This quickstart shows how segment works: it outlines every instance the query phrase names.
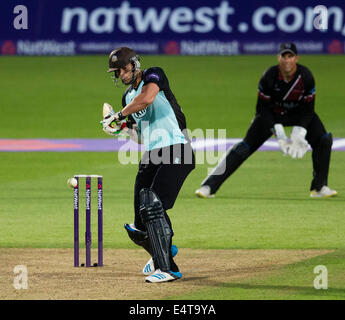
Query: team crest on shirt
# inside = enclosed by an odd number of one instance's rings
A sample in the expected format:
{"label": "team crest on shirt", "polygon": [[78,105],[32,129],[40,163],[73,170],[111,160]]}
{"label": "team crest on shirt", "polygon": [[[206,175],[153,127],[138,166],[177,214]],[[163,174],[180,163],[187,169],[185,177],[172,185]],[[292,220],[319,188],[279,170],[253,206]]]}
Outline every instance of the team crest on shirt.
{"label": "team crest on shirt", "polygon": [[146,107],[145,109],[144,109],[133,114],[134,118],[138,119],[142,118],[146,115],[147,111]]}

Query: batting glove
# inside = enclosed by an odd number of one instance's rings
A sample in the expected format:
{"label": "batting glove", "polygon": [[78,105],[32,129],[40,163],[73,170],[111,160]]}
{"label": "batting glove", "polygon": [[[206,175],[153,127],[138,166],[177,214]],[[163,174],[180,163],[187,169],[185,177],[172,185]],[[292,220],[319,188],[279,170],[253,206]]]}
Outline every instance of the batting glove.
{"label": "batting glove", "polygon": [[279,146],[285,157],[288,153],[289,149],[291,145],[288,141],[285,132],[284,128],[282,124],[275,124],[274,127],[274,133],[277,138]]}
{"label": "batting glove", "polygon": [[123,113],[119,112],[115,113],[114,110],[111,110],[104,118],[101,122],[101,123],[103,126],[104,127],[108,126],[114,122],[120,122],[120,121],[125,119],[126,117],[121,114]]}
{"label": "batting glove", "polygon": [[117,136],[121,133],[123,129],[127,127],[127,125],[126,120],[122,120],[117,122],[115,121],[111,122],[110,125],[106,126],[103,123],[103,131],[108,134],[113,136]]}
{"label": "batting glove", "polygon": [[292,128],[291,137],[290,135],[291,141],[291,146],[288,151],[288,154],[293,158],[302,158],[308,150],[309,146],[309,145],[305,138],[307,131],[305,128],[299,126],[295,126]]}
{"label": "batting glove", "polygon": [[123,120],[124,118],[121,112],[115,113],[112,107],[108,114],[105,115],[103,119],[104,120],[100,121],[101,125],[102,123],[103,131],[110,135],[116,136],[117,135],[127,126],[126,121],[127,120]]}

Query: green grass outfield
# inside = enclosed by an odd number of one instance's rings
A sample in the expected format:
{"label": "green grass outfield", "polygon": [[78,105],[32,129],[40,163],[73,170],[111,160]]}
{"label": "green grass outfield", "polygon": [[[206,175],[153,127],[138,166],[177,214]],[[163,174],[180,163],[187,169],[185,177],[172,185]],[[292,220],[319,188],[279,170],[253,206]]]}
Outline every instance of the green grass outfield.
{"label": "green grass outfield", "polygon": [[[115,107],[120,107],[123,90],[114,87],[109,74],[106,73],[108,56],[77,56],[74,57],[0,57],[0,68],[1,72],[0,85],[2,94],[0,105],[1,114],[0,121],[0,137],[5,138],[57,138],[76,137],[103,138],[105,133],[96,125],[100,118],[103,102],[107,101]],[[262,74],[268,67],[277,63],[276,56],[195,57],[144,56],[141,61],[144,68],[155,65],[160,66],[164,69],[169,79],[171,87],[187,118],[187,124],[190,129],[203,128],[226,128],[228,137],[242,137],[247,129],[254,114],[257,95],[257,85]],[[316,110],[327,128],[332,131],[334,137],[345,137],[344,114],[345,114],[344,83],[345,65],[344,56],[300,56],[300,63],[309,67],[313,73],[316,80]]]}
{"label": "green grass outfield", "polygon": [[[301,161],[285,158],[278,152],[256,152],[225,184],[212,200],[196,199],[193,194],[206,174],[208,165],[199,165],[185,183],[175,206],[170,212],[175,230],[174,242],[183,248],[220,249],[331,249],[335,252],[284,267],[271,273],[242,282],[233,282],[171,299],[345,299],[345,245],[344,208],[345,193],[344,174],[345,152],[332,152],[329,185],[340,193],[335,199],[310,199],[308,191],[312,173],[311,155],[309,151]],[[0,248],[34,247],[41,248],[69,248],[73,247],[72,202],[72,190],[66,187],[66,179],[76,173],[93,172],[104,176],[104,246],[108,248],[134,248],[123,230],[123,223],[133,221],[133,186],[137,165],[119,165],[117,153],[76,152],[66,153],[42,152],[4,153],[0,155]],[[0,105],[0,138],[107,138],[99,126],[102,105],[105,100],[115,106],[120,105],[122,90],[114,88],[106,70],[108,57],[100,56],[79,57],[0,57],[2,95]],[[164,68],[170,80],[171,86],[186,115],[190,129],[227,128],[227,137],[243,137],[254,113],[258,80],[265,69],[276,62],[275,56],[245,57],[142,57],[143,66],[158,65]],[[343,90],[344,56],[301,56],[301,63],[310,67],[316,79],[317,93],[316,109],[328,130],[336,137],[345,137],[345,94]],[[314,277],[313,270],[316,265],[326,265],[329,275],[328,290],[315,290],[312,285]]]}

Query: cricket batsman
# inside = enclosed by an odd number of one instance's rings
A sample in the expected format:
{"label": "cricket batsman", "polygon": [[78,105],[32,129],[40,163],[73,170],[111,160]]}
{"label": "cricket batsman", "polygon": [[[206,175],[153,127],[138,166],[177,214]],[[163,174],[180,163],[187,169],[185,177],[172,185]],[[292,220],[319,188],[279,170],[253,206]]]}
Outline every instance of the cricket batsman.
{"label": "cricket batsman", "polygon": [[[243,140],[227,151],[226,156],[203,182],[201,188],[195,192],[198,197],[205,198],[213,197],[224,181],[232,175],[248,157],[254,153],[264,142],[274,134],[284,155],[289,155],[293,158],[302,158],[310,146],[312,150],[313,176],[310,188],[310,198],[324,198],[336,196],[337,192],[328,187],[328,177],[332,144],[332,134],[326,130],[322,122],[314,110],[315,98],[315,82],[311,71],[305,66],[298,64],[298,53],[295,43],[283,43],[280,47],[278,58],[279,64],[271,67],[264,73],[259,83],[256,110],[256,114]],[[290,141],[288,141],[285,131],[285,126],[292,126]]]}
{"label": "cricket batsman", "polygon": [[117,112],[111,109],[101,122],[105,132],[115,137],[123,130],[127,131],[131,137],[140,143],[144,144],[145,152],[140,162],[134,188],[134,224],[125,224],[124,227],[132,241],[146,250],[152,257],[144,267],[142,272],[146,277],[146,282],[157,283],[171,281],[182,278],[182,274],[173,259],[178,250],[176,246],[172,245],[173,229],[167,211],[172,208],[183,184],[188,175],[195,167],[195,158],[186,129],[186,120],[181,108],[170,88],[168,79],[161,67],[152,67],[142,70],[139,57],[133,49],[126,47],[121,47],[112,51],[109,56],[109,67],[108,72],[113,72],[115,84],[121,83],[128,87],[122,98],[122,110]]}

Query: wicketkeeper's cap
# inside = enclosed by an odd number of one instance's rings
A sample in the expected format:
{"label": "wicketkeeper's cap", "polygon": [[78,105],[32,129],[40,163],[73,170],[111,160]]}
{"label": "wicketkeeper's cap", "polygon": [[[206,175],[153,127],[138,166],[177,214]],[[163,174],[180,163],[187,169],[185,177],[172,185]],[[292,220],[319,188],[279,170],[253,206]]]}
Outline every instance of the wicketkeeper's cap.
{"label": "wicketkeeper's cap", "polygon": [[283,43],[280,45],[279,54],[281,55],[285,54],[283,53],[289,52],[295,55],[297,55],[298,54],[296,46],[294,43]]}

